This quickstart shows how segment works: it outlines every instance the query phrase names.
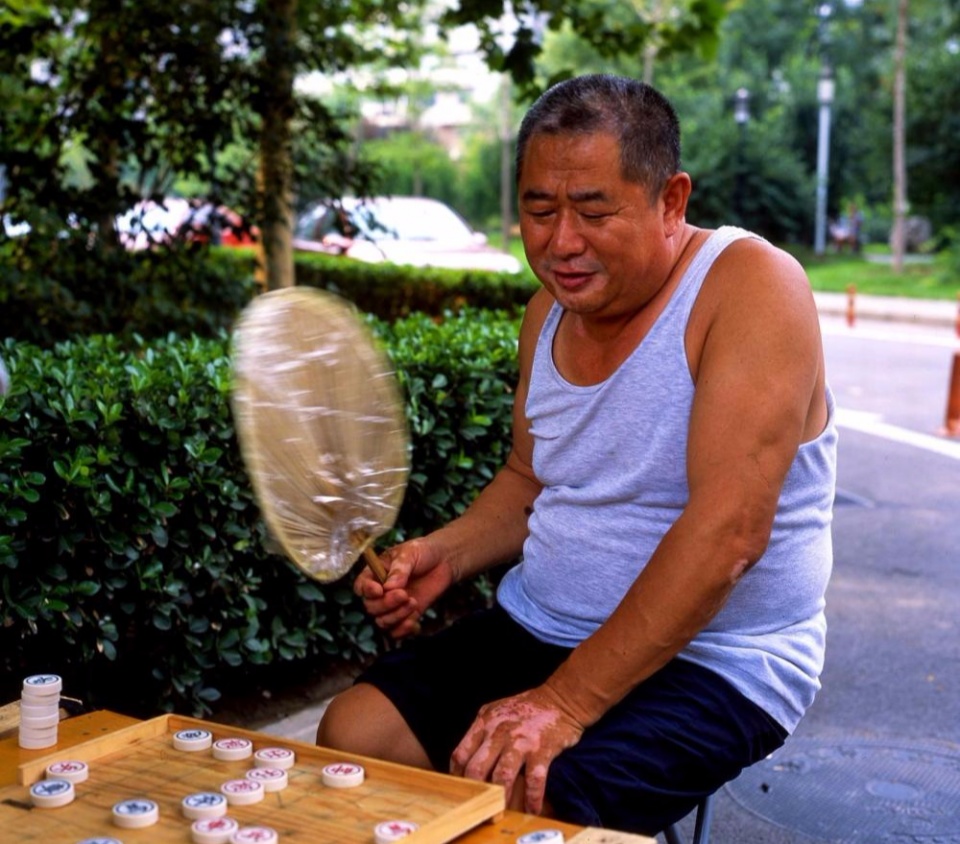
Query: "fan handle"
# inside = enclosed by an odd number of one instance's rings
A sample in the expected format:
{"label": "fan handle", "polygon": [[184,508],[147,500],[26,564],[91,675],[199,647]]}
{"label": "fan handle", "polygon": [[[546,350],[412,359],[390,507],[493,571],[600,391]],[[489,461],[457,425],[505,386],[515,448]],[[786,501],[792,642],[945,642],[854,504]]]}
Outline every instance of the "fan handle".
{"label": "fan handle", "polygon": [[[379,557],[371,546],[367,545],[363,550],[362,555],[365,561],[382,585],[387,577],[387,572],[382,562]],[[414,624],[413,635],[419,635],[421,631],[421,626],[419,620]]]}
{"label": "fan handle", "polygon": [[365,561],[382,585],[387,577],[387,573],[379,557],[370,545],[364,548],[362,554]]}

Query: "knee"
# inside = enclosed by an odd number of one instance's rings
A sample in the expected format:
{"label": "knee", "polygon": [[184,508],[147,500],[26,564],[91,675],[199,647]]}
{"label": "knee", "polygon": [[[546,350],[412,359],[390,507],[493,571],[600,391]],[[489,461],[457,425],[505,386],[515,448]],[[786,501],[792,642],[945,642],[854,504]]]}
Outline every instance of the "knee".
{"label": "knee", "polygon": [[349,701],[351,689],[348,689],[335,697],[329,702],[324,711],[319,722],[316,737],[316,745],[341,750],[351,750],[356,738],[353,734],[356,729],[356,715],[352,711]]}
{"label": "knee", "polygon": [[329,703],[318,725],[316,740],[318,745],[347,753],[387,760],[421,768],[430,768],[430,761],[425,751],[389,699],[373,686],[361,683],[344,691]]}

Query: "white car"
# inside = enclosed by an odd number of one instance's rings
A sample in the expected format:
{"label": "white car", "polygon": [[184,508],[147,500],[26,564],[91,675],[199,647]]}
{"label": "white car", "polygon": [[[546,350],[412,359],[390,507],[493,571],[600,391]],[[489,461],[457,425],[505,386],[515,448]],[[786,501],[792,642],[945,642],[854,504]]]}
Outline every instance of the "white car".
{"label": "white car", "polygon": [[301,251],[316,251],[341,255],[372,263],[385,261],[416,266],[487,270],[514,273],[520,272],[521,264],[515,257],[491,246],[484,234],[475,231],[451,208],[439,201],[421,197],[379,197],[364,200],[348,198],[337,204],[320,203],[309,210],[298,220],[294,236],[294,248]]}

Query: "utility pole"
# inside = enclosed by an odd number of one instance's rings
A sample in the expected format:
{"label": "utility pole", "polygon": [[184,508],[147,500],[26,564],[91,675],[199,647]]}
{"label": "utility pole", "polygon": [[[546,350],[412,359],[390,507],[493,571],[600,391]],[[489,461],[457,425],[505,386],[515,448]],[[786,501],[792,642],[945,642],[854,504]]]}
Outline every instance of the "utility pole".
{"label": "utility pole", "polygon": [[908,206],[907,193],[907,180],[905,158],[905,83],[906,35],[908,17],[908,0],[899,0],[894,61],[895,76],[894,81],[893,145],[894,219],[891,241],[893,270],[898,273],[903,271],[905,246],[905,219]]}
{"label": "utility pole", "polygon": [[750,118],[749,100],[750,96],[749,92],[744,86],[736,91],[734,98],[734,118],[738,128],[738,137],[735,163],[734,206],[734,216],[736,224],[740,226],[745,226],[743,213],[744,151],[746,128]]}
{"label": "utility pole", "polygon": [[826,235],[826,217],[828,186],[831,109],[834,93],[834,81],[829,63],[824,61],[817,87],[819,109],[818,130],[815,235],[814,251],[816,255],[823,255],[825,251]]}
{"label": "utility pole", "polygon": [[818,256],[824,255],[826,246],[827,210],[829,166],[831,109],[834,97],[835,85],[829,53],[829,19],[833,11],[832,5],[825,1],[817,9],[821,67],[817,85],[818,117],[818,128],[814,252]]}

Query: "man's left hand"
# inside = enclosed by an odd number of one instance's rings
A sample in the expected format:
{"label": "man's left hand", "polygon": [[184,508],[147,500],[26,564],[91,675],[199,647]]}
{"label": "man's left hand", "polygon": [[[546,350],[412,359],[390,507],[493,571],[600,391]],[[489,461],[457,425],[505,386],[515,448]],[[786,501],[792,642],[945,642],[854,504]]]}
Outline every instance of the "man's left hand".
{"label": "man's left hand", "polygon": [[555,757],[579,741],[584,728],[567,710],[558,696],[546,686],[540,686],[516,696],[495,701],[484,706],[451,757],[451,773],[480,781],[486,780],[503,785],[509,799],[519,776],[523,775],[525,812],[540,814],[543,808],[548,768]]}

